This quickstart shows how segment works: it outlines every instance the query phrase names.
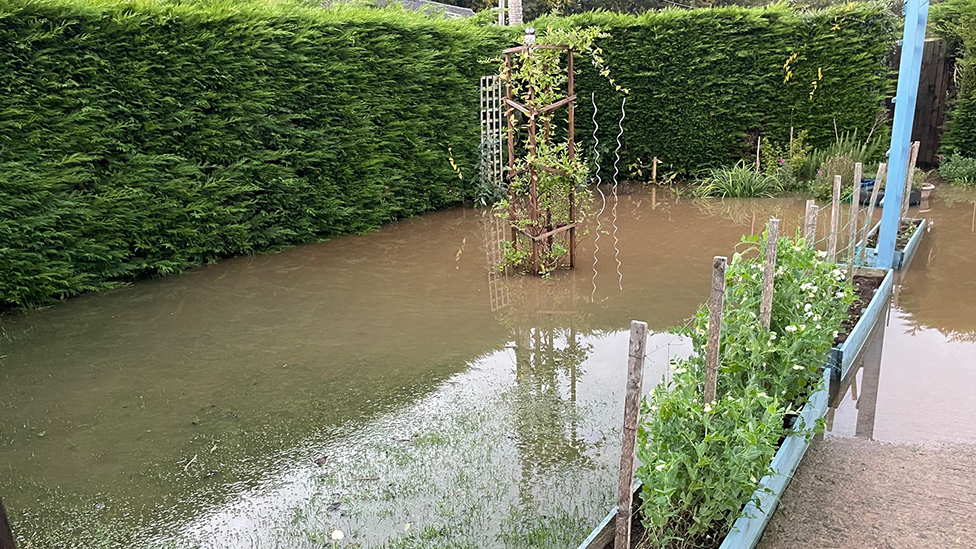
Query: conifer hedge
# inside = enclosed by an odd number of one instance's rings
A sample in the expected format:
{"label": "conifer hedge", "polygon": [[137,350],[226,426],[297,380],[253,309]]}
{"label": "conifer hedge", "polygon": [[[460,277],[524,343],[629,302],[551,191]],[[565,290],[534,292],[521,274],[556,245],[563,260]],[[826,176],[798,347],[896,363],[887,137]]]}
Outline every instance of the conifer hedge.
{"label": "conifer hedge", "polygon": [[[624,135],[625,161],[649,161],[654,155],[681,174],[694,174],[714,166],[731,164],[742,157],[755,157],[756,135],[783,144],[789,140],[790,128],[809,131],[808,142],[818,147],[834,140],[837,132],[857,131],[864,136],[870,131],[892,86],[886,58],[895,43],[895,20],[881,3],[853,3],[821,10],[800,13],[782,3],[763,8],[728,7],[712,9],[655,11],[635,17],[602,12],[587,13],[568,18],[571,23],[601,25],[611,36],[600,43],[607,64],[619,84],[630,89]],[[579,135],[591,134],[590,90],[607,88],[606,80],[586,69],[577,87],[585,92],[577,118]],[[620,115],[620,96],[596,93],[600,128],[615,128]],[[541,21],[535,25],[565,24],[565,20]],[[602,142],[615,146],[611,138]]]}
{"label": "conifer hedge", "polygon": [[[400,11],[344,7],[308,8],[293,4],[216,0],[190,4],[161,0],[0,0],[0,114],[0,308],[36,304],[142,277],[170,273],[224,256],[250,253],[377,227],[381,223],[456,203],[470,189],[479,142],[478,79],[497,70],[491,59],[522,32]],[[814,143],[833,136],[833,118],[841,131],[870,127],[889,82],[882,60],[891,45],[891,17],[874,4],[855,4],[803,16],[784,7],[651,12],[638,17],[601,13],[538,21],[534,25],[600,24],[612,35],[600,43],[616,80],[631,89],[625,135],[625,161],[657,155],[683,173],[735,161],[743,153],[748,132],[786,138],[790,125],[809,130]],[[597,91],[604,128],[615,127],[620,98],[588,64],[580,62],[578,136],[589,136],[588,91]],[[795,52],[792,79],[785,83],[784,63]],[[460,180],[450,164],[451,155],[465,177]]]}
{"label": "conifer hedge", "polygon": [[957,86],[956,96],[949,106],[945,131],[942,137],[942,150],[949,154],[957,154],[971,158],[976,158],[976,0],[949,0],[932,6],[930,10],[930,19],[936,35],[947,41],[947,55],[951,58],[958,76],[953,83]]}

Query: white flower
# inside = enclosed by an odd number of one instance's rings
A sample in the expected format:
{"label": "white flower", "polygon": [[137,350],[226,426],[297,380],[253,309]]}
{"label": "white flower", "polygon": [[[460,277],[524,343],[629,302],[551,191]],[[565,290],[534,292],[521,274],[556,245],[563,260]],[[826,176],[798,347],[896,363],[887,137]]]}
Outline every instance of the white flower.
{"label": "white flower", "polygon": [[840,291],[838,291],[835,295],[835,297],[839,299],[844,297],[844,292]]}
{"label": "white flower", "polygon": [[750,311],[750,314],[752,318],[756,318],[757,314],[756,316],[755,312]]}
{"label": "white flower", "polygon": [[805,324],[803,324],[799,325],[799,331],[804,331],[806,327]]}
{"label": "white flower", "polygon": [[821,320],[821,316],[819,315],[815,315],[813,318],[813,320],[819,322]]}
{"label": "white flower", "polygon": [[817,257],[821,259],[826,258],[827,254],[825,251],[818,251],[817,256]]}
{"label": "white flower", "polygon": [[791,324],[784,329],[788,332],[796,332],[797,330],[797,326]]}
{"label": "white flower", "polygon": [[770,338],[771,340],[775,340],[777,337],[776,333],[775,332],[771,332],[770,334]]}
{"label": "white flower", "polygon": [[343,539],[344,537],[344,533],[340,530],[336,529],[338,530],[334,530],[331,534],[331,539],[335,541],[339,541]]}
{"label": "white flower", "polygon": [[751,476],[750,479],[753,484],[758,483],[757,479],[753,476]]}
{"label": "white flower", "polygon": [[667,466],[668,465],[664,462],[660,462],[655,468],[657,471],[661,471],[665,469]]}
{"label": "white flower", "polygon": [[705,404],[703,410],[706,414],[707,413],[711,412],[712,409],[710,404]]}
{"label": "white flower", "polygon": [[838,338],[839,332],[835,330],[833,333],[833,336],[836,340],[837,336]]}
{"label": "white flower", "polygon": [[817,330],[820,330],[821,329],[821,325],[819,324],[817,324],[816,327]]}
{"label": "white flower", "polygon": [[683,374],[687,372],[687,369],[685,368],[679,368],[673,371],[676,374]]}
{"label": "white flower", "polygon": [[765,392],[759,392],[757,396],[761,398],[766,398],[767,396]]}
{"label": "white flower", "polygon": [[831,273],[836,279],[840,280],[844,278],[844,276],[842,272],[838,269],[834,269]]}
{"label": "white flower", "polygon": [[650,407],[651,412],[653,413],[658,411],[658,407],[655,405]]}
{"label": "white flower", "polygon": [[809,318],[813,316],[814,316],[812,312],[811,311],[807,311],[806,313],[806,317]]}
{"label": "white flower", "polygon": [[791,368],[793,368],[793,370],[801,370],[805,369],[801,366],[799,365],[795,365]]}
{"label": "white flower", "polygon": [[812,304],[808,303],[804,306],[804,310],[809,312],[812,308]]}

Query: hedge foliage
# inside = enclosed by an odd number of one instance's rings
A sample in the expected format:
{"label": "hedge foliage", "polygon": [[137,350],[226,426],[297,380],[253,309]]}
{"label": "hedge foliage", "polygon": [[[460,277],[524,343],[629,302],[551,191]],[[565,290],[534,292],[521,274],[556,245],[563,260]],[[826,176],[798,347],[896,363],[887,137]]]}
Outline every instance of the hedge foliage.
{"label": "hedge foliage", "polygon": [[459,180],[449,162],[449,149],[460,166],[474,166],[479,137],[478,98],[479,76],[495,69],[481,62],[507,43],[499,36],[468,22],[438,20],[399,10],[309,9],[295,5],[224,2],[185,4],[146,0],[3,0],[0,4],[0,70],[4,76],[0,110],[0,306],[33,304],[111,285],[115,281],[178,271],[223,256],[248,253],[373,228],[384,222],[456,203]]}
{"label": "hedge foliage", "polygon": [[[0,307],[37,304],[140,277],[174,272],[227,255],[243,254],[370,229],[387,221],[454,204],[472,190],[478,146],[478,78],[497,69],[490,59],[520,36],[522,30],[479,25],[477,21],[443,20],[395,9],[377,10],[340,6],[320,9],[284,2],[212,0],[190,3],[156,0],[0,0],[0,68],[4,75],[0,131]],[[633,16],[600,12],[535,21],[535,27],[600,24],[612,35],[599,43],[616,80],[631,89],[624,138],[624,162],[656,156],[684,173],[734,162],[750,149],[746,137],[758,133],[785,142],[791,125],[808,131],[813,145],[833,138],[835,118],[839,130],[868,131],[889,85],[883,59],[892,42],[892,19],[879,4],[853,4],[802,15],[781,4],[761,9],[668,10]],[[602,128],[615,128],[620,98],[588,63],[580,62],[578,136],[585,151],[590,133],[589,91],[596,91]],[[451,165],[451,157],[465,178],[459,179]]]}
{"label": "hedge foliage", "polygon": [[[697,173],[709,167],[731,164],[743,156],[755,155],[755,135],[782,143],[789,141],[790,128],[809,131],[809,144],[820,147],[835,139],[834,119],[839,132],[854,131],[866,136],[881,111],[881,103],[892,88],[885,59],[894,44],[895,20],[882,4],[854,3],[819,11],[798,12],[783,4],[751,9],[738,7],[648,12],[637,17],[597,12],[567,18],[571,23],[601,25],[611,36],[600,43],[607,63],[619,84],[631,90],[627,103],[624,140],[627,162],[641,160],[647,164],[654,155],[680,173]],[[580,102],[578,134],[591,135],[590,90],[596,90],[600,128],[614,128],[620,116],[620,96],[598,92],[608,86],[603,78],[591,70],[584,70],[578,86],[586,95]],[[565,19],[543,19],[535,21],[536,28],[567,23]]]}
{"label": "hedge foliage", "polygon": [[976,158],[976,0],[950,0],[932,6],[930,16],[936,34],[942,37],[947,43],[947,54],[954,59],[958,74],[956,96],[948,112],[948,120],[942,140],[943,150],[949,154],[956,154],[971,158]]}

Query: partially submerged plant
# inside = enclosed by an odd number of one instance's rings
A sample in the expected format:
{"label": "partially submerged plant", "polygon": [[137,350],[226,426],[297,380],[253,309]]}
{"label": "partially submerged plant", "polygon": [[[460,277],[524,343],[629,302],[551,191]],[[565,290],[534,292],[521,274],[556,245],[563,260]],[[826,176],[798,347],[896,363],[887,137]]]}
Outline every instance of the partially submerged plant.
{"label": "partially submerged plant", "polygon": [[746,249],[734,255],[727,271],[726,307],[723,315],[717,400],[702,403],[702,388],[704,383],[708,312],[702,307],[689,330],[679,330],[691,337],[694,353],[689,359],[675,361],[671,386],[658,385],[643,402],[637,452],[642,464],[635,475],[642,480],[641,512],[650,546],[685,547],[715,546],[726,534],[766,474],[785,430],[784,418],[793,415],[822,381],[822,365],[854,297],[853,288],[834,264],[822,261],[817,252],[801,239],[779,238],[771,325],[767,331],[757,319],[761,294],[765,241],[757,236],[743,239]]}
{"label": "partially submerged plant", "polygon": [[695,197],[771,197],[782,190],[778,178],[761,171],[757,171],[752,165],[747,165],[745,161],[741,161],[731,168],[713,168],[709,170],[709,174],[693,192]]}
{"label": "partially submerged plant", "polygon": [[941,157],[939,165],[939,174],[948,182],[954,185],[962,185],[967,186],[976,185],[976,158],[969,158],[956,154]]}

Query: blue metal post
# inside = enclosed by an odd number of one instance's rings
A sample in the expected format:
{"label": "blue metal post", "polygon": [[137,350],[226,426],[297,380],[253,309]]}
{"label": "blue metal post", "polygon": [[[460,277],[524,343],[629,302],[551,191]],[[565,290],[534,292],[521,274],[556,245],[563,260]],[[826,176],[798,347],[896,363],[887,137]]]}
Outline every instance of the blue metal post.
{"label": "blue metal post", "polygon": [[929,4],[929,0],[907,0],[904,8],[905,22],[897,88],[895,102],[895,108],[883,211],[878,242],[878,267],[892,268],[894,264],[894,255],[904,193],[911,191],[903,185],[907,179],[908,160],[917,95]]}

